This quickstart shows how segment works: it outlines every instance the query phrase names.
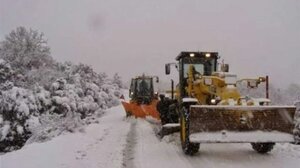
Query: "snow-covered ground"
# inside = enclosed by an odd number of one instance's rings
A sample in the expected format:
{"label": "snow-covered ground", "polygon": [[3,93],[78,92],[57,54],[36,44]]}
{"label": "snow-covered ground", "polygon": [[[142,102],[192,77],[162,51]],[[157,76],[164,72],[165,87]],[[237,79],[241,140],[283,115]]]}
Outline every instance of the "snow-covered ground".
{"label": "snow-covered ground", "polygon": [[104,167],[102,168],[112,167],[121,167],[123,160],[123,149],[126,144],[126,136],[130,129],[130,124],[125,119],[122,112],[122,107],[118,106],[107,111],[107,112],[103,117],[99,119],[99,124],[94,124],[90,125],[82,132],[64,135],[57,137],[50,141],[43,143],[34,143],[26,146],[20,150],[2,155],[0,161],[0,168],[16,168],[20,167],[25,168],[95,168]]}
{"label": "snow-covered ground", "polygon": [[252,149],[250,144],[201,144],[199,153],[192,157],[184,155],[180,147],[179,134],[175,134],[166,137],[160,140],[154,135],[153,126],[145,121],[138,120],[136,125],[137,129],[137,144],[135,150],[136,150],[134,160],[135,166],[136,168],[167,167],[177,168],[181,167],[190,168],[198,167],[213,168],[217,168],[221,167],[226,168],[230,168],[234,167],[239,168],[243,167],[250,168],[254,167],[275,168],[282,168],[280,167],[289,168],[294,168],[299,167],[300,155],[300,146],[296,146],[289,144],[277,144],[274,150],[269,154],[263,155],[259,154]]}
{"label": "snow-covered ground", "polygon": [[206,167],[204,168],[217,167],[229,168],[234,167],[244,167],[248,168],[257,167],[273,168],[282,167],[289,168],[299,167],[300,159],[300,146],[296,146],[289,144],[277,144],[274,150],[269,154],[263,155],[259,154],[252,150],[250,144],[201,144],[200,151],[198,154],[192,157],[184,155],[181,150],[178,134],[167,136],[161,140],[156,136],[154,131],[157,126],[151,122],[141,119],[126,119],[122,106],[118,106],[108,110],[99,120],[99,124],[93,124],[86,127],[84,131],[71,134],[62,135],[44,143],[34,143],[26,146],[20,150],[8,153],[0,156],[0,168],[65,168],[106,168],[110,167],[115,168],[153,168],[151,167],[161,168],[170,167],[175,168]]}

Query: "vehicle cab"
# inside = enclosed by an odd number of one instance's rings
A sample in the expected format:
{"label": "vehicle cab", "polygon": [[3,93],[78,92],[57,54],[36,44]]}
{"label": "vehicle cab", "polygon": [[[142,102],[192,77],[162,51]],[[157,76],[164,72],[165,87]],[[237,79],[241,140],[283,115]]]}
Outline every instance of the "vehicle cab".
{"label": "vehicle cab", "polygon": [[[182,82],[179,82],[179,91],[180,97],[186,97],[187,95],[186,89],[188,76],[191,65],[192,65],[194,72],[194,74],[196,74],[200,76],[211,76],[212,74],[213,73],[217,71],[217,61],[219,57],[217,52],[181,52],[175,59],[179,62],[176,65],[179,71],[179,80]],[[173,65],[171,64],[166,64],[166,74],[170,74],[170,65]]]}

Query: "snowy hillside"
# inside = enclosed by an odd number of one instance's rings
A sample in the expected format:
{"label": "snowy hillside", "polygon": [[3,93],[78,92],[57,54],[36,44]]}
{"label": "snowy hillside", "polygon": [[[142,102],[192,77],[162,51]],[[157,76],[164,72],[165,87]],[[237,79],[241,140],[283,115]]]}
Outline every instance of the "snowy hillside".
{"label": "snowy hillside", "polygon": [[123,85],[117,73],[113,78],[109,78],[105,73],[98,73],[90,66],[83,64],[74,64],[69,62],[63,63],[58,62],[52,58],[49,47],[42,33],[34,30],[28,30],[23,27],[19,27],[6,36],[5,40],[0,42],[0,152],[6,152],[15,150],[21,148],[25,143],[40,142],[44,142],[65,132],[75,132],[81,129],[82,126],[95,122],[95,118],[102,114],[105,109],[118,105],[121,94],[120,90]]}

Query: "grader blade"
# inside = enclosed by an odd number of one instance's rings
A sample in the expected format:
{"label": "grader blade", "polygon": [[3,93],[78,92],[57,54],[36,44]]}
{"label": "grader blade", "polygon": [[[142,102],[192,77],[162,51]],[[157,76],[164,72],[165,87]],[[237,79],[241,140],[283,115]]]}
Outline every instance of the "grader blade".
{"label": "grader blade", "polygon": [[190,141],[199,143],[204,142],[210,143],[221,142],[235,143],[250,142],[295,142],[295,138],[293,132],[295,129],[294,117],[296,109],[294,106],[220,106],[200,105],[190,106],[189,117],[189,125]]}
{"label": "grader blade", "polygon": [[160,113],[156,110],[157,100],[153,100],[150,104],[138,104],[134,102],[126,103],[128,102],[122,101],[122,104],[126,112],[126,116],[133,116],[137,118],[146,118],[144,117],[150,116],[154,118],[159,120],[160,119],[159,114]]}

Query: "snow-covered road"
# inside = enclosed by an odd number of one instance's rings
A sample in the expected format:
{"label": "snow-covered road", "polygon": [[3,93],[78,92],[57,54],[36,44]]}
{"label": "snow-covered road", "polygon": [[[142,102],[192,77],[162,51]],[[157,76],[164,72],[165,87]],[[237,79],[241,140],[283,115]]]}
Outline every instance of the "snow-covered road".
{"label": "snow-covered road", "polygon": [[28,145],[20,150],[0,156],[0,168],[20,168],[18,167],[27,168],[102,168],[115,167],[117,168],[122,167],[123,162],[124,148],[126,145],[126,139],[127,135],[130,130],[130,122],[127,122],[124,116],[123,110],[121,106],[118,106],[107,111],[99,120],[99,124],[92,124],[86,127],[85,131],[72,134],[63,135],[53,139],[53,140],[43,143],[37,143]]}
{"label": "snow-covered road", "polygon": [[299,167],[300,159],[300,146],[296,146],[288,144],[277,144],[272,152],[266,155],[261,155],[252,150],[250,144],[201,144],[200,151],[196,156],[190,157],[183,154],[180,147],[178,133],[168,136],[161,140],[155,136],[154,129],[156,126],[145,120],[139,119],[126,119],[122,106],[118,106],[107,111],[104,116],[100,118],[98,124],[93,124],[87,127],[84,132],[63,135],[44,143],[37,143],[25,146],[23,149],[0,156],[0,168],[19,168],[17,167],[27,168],[106,168],[110,167],[115,168],[163,168],[170,167],[174,168],[217,167],[221,167],[225,168],[230,167],[257,167],[276,168],[282,167],[289,168]]}
{"label": "snow-covered road", "polygon": [[300,146],[296,146],[289,144],[278,144],[270,154],[262,155],[257,153],[252,149],[250,144],[201,144],[199,153],[193,157],[184,155],[180,147],[179,134],[168,136],[161,140],[160,140],[154,135],[153,126],[145,121],[138,120],[136,127],[137,127],[137,131],[138,139],[134,161],[135,165],[140,168],[163,167],[170,167],[175,168],[179,167],[192,168],[200,167],[211,168],[217,168],[221,167],[226,168],[232,168],[234,167],[239,168],[243,167],[250,168],[256,167],[273,168],[292,168],[299,167],[300,159]]}

